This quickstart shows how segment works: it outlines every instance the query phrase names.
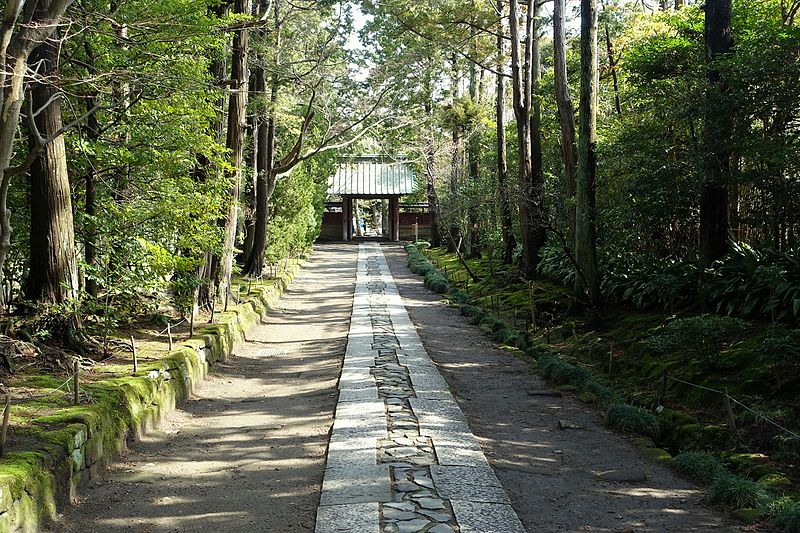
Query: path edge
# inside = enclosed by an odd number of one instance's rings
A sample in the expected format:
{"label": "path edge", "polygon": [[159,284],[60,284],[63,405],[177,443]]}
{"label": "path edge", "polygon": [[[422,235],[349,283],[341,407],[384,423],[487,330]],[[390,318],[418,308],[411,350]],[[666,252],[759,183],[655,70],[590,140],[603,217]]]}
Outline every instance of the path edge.
{"label": "path edge", "polygon": [[0,532],[37,532],[44,526],[57,520],[58,511],[77,501],[78,490],[100,476],[108,466],[126,450],[128,438],[138,439],[159,426],[163,419],[193,392],[195,386],[206,378],[210,367],[226,359],[245,338],[251,328],[262,321],[279,300],[305,261],[291,262],[269,285],[250,287],[245,298],[226,312],[217,313],[217,322],[197,328],[196,335],[181,343],[164,358],[144,366],[135,376],[115,378],[87,388],[94,397],[93,403],[76,407],[54,417],[47,431],[42,432],[42,445],[40,450],[10,453],[0,461]]}

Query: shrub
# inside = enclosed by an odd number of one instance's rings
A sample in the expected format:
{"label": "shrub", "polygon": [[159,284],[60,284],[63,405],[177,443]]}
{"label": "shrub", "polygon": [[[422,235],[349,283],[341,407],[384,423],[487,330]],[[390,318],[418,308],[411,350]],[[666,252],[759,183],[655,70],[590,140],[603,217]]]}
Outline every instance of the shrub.
{"label": "shrub", "polygon": [[482,308],[472,305],[463,305],[460,310],[461,314],[468,317],[473,317],[483,313],[484,312]]}
{"label": "shrub", "polygon": [[633,435],[639,435],[651,437],[655,437],[658,431],[658,422],[655,415],[643,409],[625,404],[613,404],[608,407],[607,414],[607,422],[609,426],[622,432]]}
{"label": "shrub", "polygon": [[572,365],[556,355],[548,354],[539,358],[539,368],[545,378],[550,381],[556,384],[571,384],[576,386],[580,386],[586,382],[593,379],[591,373],[585,369]]}
{"label": "shrub", "polygon": [[727,472],[716,477],[711,484],[709,488],[710,497],[712,501],[729,505],[737,509],[744,508],[765,508],[769,502],[769,495],[763,487],[756,482],[737,475],[731,474]]}
{"label": "shrub", "polygon": [[729,338],[731,334],[744,330],[749,324],[745,321],[729,317],[706,314],[697,316],[675,319],[666,326],[662,333],[647,338],[643,342],[646,346],[658,352],[664,353],[681,351],[688,355],[694,355],[703,358],[707,366],[712,368],[717,365],[721,349],[725,340]]}
{"label": "shrub", "polygon": [[695,481],[707,484],[713,480],[724,472],[724,467],[715,455],[710,453],[689,451],[681,453],[674,457],[673,464],[676,470],[687,477]]}
{"label": "shrub", "polygon": [[767,513],[775,524],[785,533],[800,533],[800,502],[794,501],[787,497],[780,498],[769,505]]}

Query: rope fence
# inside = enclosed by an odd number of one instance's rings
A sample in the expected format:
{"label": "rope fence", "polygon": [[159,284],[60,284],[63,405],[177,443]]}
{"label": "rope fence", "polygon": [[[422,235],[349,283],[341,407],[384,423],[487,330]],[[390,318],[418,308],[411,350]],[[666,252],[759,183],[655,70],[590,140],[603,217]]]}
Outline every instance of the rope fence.
{"label": "rope fence", "polygon": [[[665,383],[667,379],[692,387],[721,395],[728,416],[730,428],[736,430],[735,419],[729,402],[731,402],[753,414],[758,418],[764,421],[797,439],[800,440],[800,434],[787,428],[774,420],[766,416],[733,397],[728,394],[726,390],[721,390],[689,382],[684,380],[664,373],[663,379]],[[662,389],[662,403],[664,392]]]}

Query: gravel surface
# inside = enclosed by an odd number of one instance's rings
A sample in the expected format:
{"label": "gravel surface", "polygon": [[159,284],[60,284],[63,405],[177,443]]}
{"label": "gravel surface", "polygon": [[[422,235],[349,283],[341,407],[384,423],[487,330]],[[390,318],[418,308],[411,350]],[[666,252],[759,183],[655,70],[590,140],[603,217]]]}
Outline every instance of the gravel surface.
{"label": "gravel surface", "polygon": [[[529,531],[563,532],[576,531],[616,532],[707,531],[742,531],[719,513],[704,506],[703,493],[662,466],[641,458],[632,444],[624,437],[603,427],[601,414],[567,395],[563,397],[530,396],[529,391],[548,390],[549,386],[532,372],[529,363],[495,347],[479,330],[461,317],[457,309],[445,305],[438,296],[425,288],[420,277],[410,272],[406,266],[406,254],[400,245],[385,245],[383,249],[400,293],[425,347],[445,378],[500,480],[525,528]],[[599,479],[597,474],[614,470],[627,481],[613,482]],[[564,422],[579,429],[559,429],[559,420]]]}
{"label": "gravel surface", "polygon": [[337,395],[336,387],[344,351],[352,303],[357,247],[346,245],[319,246],[289,288],[277,310],[271,312],[265,324],[255,327],[233,357],[215,367],[212,376],[198,387],[193,398],[174,412],[158,431],[131,445],[129,452],[104,479],[82,493],[82,502],[54,526],[53,531],[107,532],[128,531],[146,532],[181,531],[301,532],[313,530],[324,467],[326,447]]}

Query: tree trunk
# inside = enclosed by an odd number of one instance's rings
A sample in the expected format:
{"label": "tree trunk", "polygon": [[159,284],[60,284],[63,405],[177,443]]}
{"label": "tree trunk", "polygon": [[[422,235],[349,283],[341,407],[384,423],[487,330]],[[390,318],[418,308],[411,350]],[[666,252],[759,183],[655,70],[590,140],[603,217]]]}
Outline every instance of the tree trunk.
{"label": "tree trunk", "polygon": [[498,188],[500,204],[501,234],[503,245],[502,259],[505,264],[511,264],[516,243],[513,231],[513,223],[508,190],[508,173],[506,149],[505,116],[505,80],[502,74],[502,67],[505,62],[504,30],[502,21],[503,9],[503,0],[498,0],[497,8],[500,15],[498,25],[497,46],[498,60],[496,80],[496,110],[497,164],[497,172]]}
{"label": "tree trunk", "polygon": [[[220,256],[212,253],[207,253],[204,261],[198,270],[198,277],[205,281],[198,289],[198,305],[212,309],[217,295],[216,287],[219,281],[220,265]],[[224,120],[226,99],[222,93],[214,102],[215,114],[211,129],[214,138],[218,143],[222,143],[224,139]],[[220,58],[214,58],[209,65],[209,70],[213,80],[221,84],[225,79],[225,61]],[[201,155],[198,158],[198,165],[197,180],[204,181],[210,173],[218,172],[217,168],[212,168],[205,156]],[[223,3],[209,7],[209,15],[216,17],[223,17],[227,11],[227,4]],[[219,225],[224,227],[224,220],[220,219]]]}
{"label": "tree trunk", "polygon": [[570,236],[570,243],[574,248],[575,230],[575,205],[577,160],[574,109],[569,89],[566,58],[565,11],[565,0],[554,0],[553,22],[554,28],[554,72],[555,92],[561,136],[561,149],[564,168]]}
{"label": "tree trunk", "polygon": [[712,62],[721,55],[731,52],[733,45],[731,22],[731,0],[708,0],[705,5],[705,42],[709,64],[708,76],[709,86],[707,90],[705,137],[707,155],[704,159],[707,163],[705,181],[702,188],[700,202],[700,254],[703,267],[708,267],[715,261],[725,255],[728,249],[728,187],[731,153],[728,141],[733,124],[732,113],[725,107],[725,95],[728,89]]}
{"label": "tree trunk", "polygon": [[[471,129],[467,147],[468,171],[470,187],[473,191],[479,179],[480,139],[480,131],[481,127],[479,123],[474,123]],[[470,202],[467,217],[469,225],[468,248],[467,256],[471,258],[477,258],[481,256],[480,243],[480,212],[478,207]],[[469,79],[469,91],[470,99],[474,105],[479,105],[480,97],[478,71],[478,67],[474,62],[470,62]],[[474,27],[470,38],[472,55],[477,55],[476,48],[477,39]]]}
{"label": "tree trunk", "polygon": [[530,231],[532,239],[528,259],[529,264],[527,278],[535,277],[540,255],[540,251],[546,241],[546,231],[547,217],[544,204],[544,190],[545,182],[542,147],[540,86],[541,72],[540,35],[538,30],[539,16],[542,2],[533,2],[533,22],[530,26],[532,51],[531,56],[531,93],[532,111],[530,117],[531,154],[531,176],[529,188],[531,217],[530,222]]}
{"label": "tree trunk", "polygon": [[[457,197],[462,169],[461,146],[461,125],[455,119],[452,126],[451,149],[452,149],[451,160],[450,191],[451,199]],[[461,230],[458,221],[460,213],[458,213],[458,207],[452,200],[449,215],[450,220],[449,237],[447,244],[448,251],[452,253],[456,251],[456,246],[462,241]],[[460,75],[456,57],[453,55],[452,62],[453,71],[452,76],[452,102],[454,107],[459,97],[460,89]]]}
{"label": "tree trunk", "polygon": [[[435,187],[435,171],[434,167],[435,163],[435,138],[432,129],[428,134],[426,140],[426,164],[425,168],[426,182],[426,193],[428,201],[429,213],[431,217],[431,246],[436,247],[441,246],[441,238],[439,227],[438,199]],[[433,108],[431,83],[426,84],[428,99],[425,104],[425,110],[426,116],[430,119]]]}
{"label": "tree trunk", "polygon": [[[35,47],[49,37],[55,31],[56,23],[65,12],[68,0],[40,0],[31,6],[33,10],[26,10],[24,14],[20,14],[24,3],[20,0],[7,0],[0,25],[0,287],[4,286],[3,269],[11,243],[11,213],[8,207],[8,194],[13,173],[10,166],[14,152],[17,129],[24,97],[24,86],[28,63],[28,57]],[[25,17],[25,13],[33,13],[31,17]]]}
{"label": "tree trunk", "polygon": [[[275,71],[270,81],[270,104],[266,119],[262,121],[258,129],[258,135],[255,141],[258,145],[256,192],[255,232],[253,242],[253,247],[244,270],[247,275],[258,278],[263,272],[268,234],[269,214],[269,202],[276,186],[277,178],[275,167],[276,115],[277,102],[280,86],[280,80],[277,73],[277,68],[280,64],[281,34],[280,5],[277,0],[273,6],[274,28]],[[257,71],[259,92],[265,94],[267,86],[265,72],[260,66]]]}
{"label": "tree trunk", "polygon": [[607,22],[604,27],[606,46],[607,59],[612,77],[612,84],[614,95],[615,108],[617,115],[622,115],[619,91],[619,87],[617,71],[617,61],[614,56],[614,51],[613,44],[610,38],[610,34]]}
{"label": "tree trunk", "polygon": [[520,51],[521,33],[519,27],[519,5],[517,0],[510,0],[510,27],[512,58],[513,105],[518,135],[519,183],[519,204],[520,232],[523,252],[522,265],[523,274],[529,279],[535,276],[538,257],[538,250],[536,246],[535,224],[532,219],[535,208],[532,202],[531,185],[533,173],[531,149],[532,141],[530,128],[531,124],[532,74],[533,10],[528,9],[525,21],[524,47]]}
{"label": "tree trunk", "polygon": [[[231,91],[229,101],[228,121],[226,145],[232,154],[231,164],[233,169],[230,173],[231,182],[230,203],[224,221],[224,236],[223,251],[220,263],[220,295],[227,301],[231,291],[231,280],[236,236],[240,189],[244,152],[244,140],[246,124],[246,109],[248,78],[247,73],[248,31],[245,27],[234,31],[232,54],[231,77]],[[247,0],[235,0],[234,12],[238,14],[248,14]]]}
{"label": "tree trunk", "polygon": [[[62,128],[61,105],[62,96],[57,88],[47,82],[36,84],[31,90],[32,105],[38,116],[28,126],[32,131],[32,148],[39,142],[36,132],[44,139],[56,137],[43,148],[30,168],[31,200],[30,267],[26,290],[26,298],[45,303],[65,303],[78,297],[78,277],[70,183],[68,175],[64,137],[57,133]],[[40,62],[39,73],[49,79],[57,78],[58,44],[48,39],[31,54],[32,63]]]}
{"label": "tree trunk", "polygon": [[587,290],[591,302],[596,308],[600,303],[600,291],[596,252],[596,151],[597,137],[596,126],[598,79],[597,9],[596,0],[581,0],[581,65],[580,88],[577,187],[575,257],[580,270],[576,276],[576,292],[583,295]]}
{"label": "tree trunk", "polygon": [[[85,177],[85,204],[84,208],[86,219],[83,230],[84,236],[84,261],[89,269],[96,269],[98,249],[96,219],[97,215],[97,186],[94,165],[90,164]],[[87,119],[86,130],[87,139],[93,142],[97,141],[99,137],[99,127],[96,114],[92,113]],[[86,293],[93,298],[98,298],[98,285],[93,276],[84,274],[84,285]],[[96,106],[95,96],[85,97],[85,105],[88,112]]]}

